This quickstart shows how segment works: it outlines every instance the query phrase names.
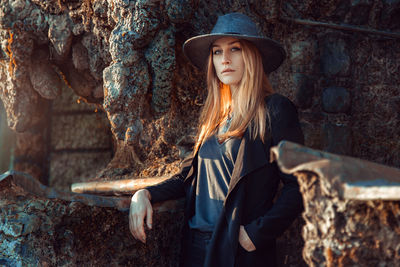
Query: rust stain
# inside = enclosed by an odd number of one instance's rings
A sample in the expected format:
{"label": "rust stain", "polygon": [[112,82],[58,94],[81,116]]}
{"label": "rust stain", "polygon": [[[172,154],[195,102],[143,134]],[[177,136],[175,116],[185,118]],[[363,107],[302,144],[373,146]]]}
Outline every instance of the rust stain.
{"label": "rust stain", "polygon": [[63,4],[62,2],[66,3],[65,2],[67,1],[63,0],[58,0],[57,3],[61,11],[63,12],[66,8]]}
{"label": "rust stain", "polygon": [[341,254],[342,254],[338,259],[338,265],[339,267],[343,267],[346,266],[346,260],[348,256],[348,252],[346,251],[342,251]]}
{"label": "rust stain", "polygon": [[61,78],[67,86],[71,89],[72,89],[72,88],[66,77],[62,71],[55,67],[54,70],[55,68],[56,73],[58,73]]}
{"label": "rust stain", "polygon": [[333,252],[331,248],[329,247],[328,246],[325,250],[325,258],[326,256],[327,267],[331,267],[335,266],[333,264],[334,259],[333,258]]}
{"label": "rust stain", "polygon": [[8,29],[9,37],[7,40],[8,41],[7,50],[6,52],[10,59],[9,65],[9,69],[8,70],[11,76],[13,75],[13,71],[14,69],[17,65],[14,56],[13,58],[13,53],[11,47],[12,44],[14,39],[14,33],[13,33],[9,30]]}
{"label": "rust stain", "polygon": [[85,98],[81,96],[77,99],[77,103],[80,104],[82,101],[88,104],[88,100]]}
{"label": "rust stain", "polygon": [[82,8],[86,15],[85,17],[84,15],[84,22],[83,20],[84,25],[88,26],[90,22],[90,20],[94,13],[93,10],[92,3],[95,1],[93,0],[84,0],[82,4]]}
{"label": "rust stain", "polygon": [[342,267],[349,266],[351,260],[352,265],[359,262],[359,260],[356,254],[358,248],[354,247],[349,251],[349,250],[342,251],[341,254],[342,254],[338,259],[338,265],[336,266]]}
{"label": "rust stain", "polygon": [[355,262],[359,262],[359,260],[356,253],[357,249],[356,247],[353,247],[350,252],[350,255],[349,255],[351,259]]}

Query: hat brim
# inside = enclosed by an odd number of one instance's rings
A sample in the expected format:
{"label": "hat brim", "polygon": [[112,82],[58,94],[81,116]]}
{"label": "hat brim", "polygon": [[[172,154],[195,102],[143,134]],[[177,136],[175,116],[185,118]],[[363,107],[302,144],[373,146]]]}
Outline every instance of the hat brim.
{"label": "hat brim", "polygon": [[189,39],[184,43],[183,47],[183,51],[185,55],[194,65],[202,70],[206,69],[207,60],[210,52],[211,45],[217,40],[223,37],[230,37],[247,40],[253,43],[257,47],[260,52],[262,56],[263,66],[265,73],[268,74],[277,69],[282,63],[286,57],[286,53],[282,46],[277,42],[269,38],[265,37],[253,36],[234,34],[206,34],[193,37]]}

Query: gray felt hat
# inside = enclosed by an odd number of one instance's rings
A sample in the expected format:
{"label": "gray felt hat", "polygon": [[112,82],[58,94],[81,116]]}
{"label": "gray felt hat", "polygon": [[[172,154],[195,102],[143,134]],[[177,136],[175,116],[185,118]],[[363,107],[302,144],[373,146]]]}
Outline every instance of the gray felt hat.
{"label": "gray felt hat", "polygon": [[269,38],[260,35],[256,25],[248,16],[240,13],[231,13],[219,17],[215,25],[210,34],[196,36],[189,39],[183,44],[183,52],[192,63],[197,67],[204,70],[206,68],[207,60],[210,52],[211,46],[217,39],[224,37],[230,37],[247,40],[253,43],[259,50],[262,56],[264,70],[267,74],[277,69],[283,61],[286,55],[286,53],[282,46],[277,42]]}

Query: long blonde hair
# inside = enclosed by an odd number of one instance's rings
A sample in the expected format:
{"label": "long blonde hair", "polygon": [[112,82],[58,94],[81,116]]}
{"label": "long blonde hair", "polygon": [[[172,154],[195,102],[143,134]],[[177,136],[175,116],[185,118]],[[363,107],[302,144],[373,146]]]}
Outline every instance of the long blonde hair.
{"label": "long blonde hair", "polygon": [[217,136],[221,142],[229,137],[242,137],[246,129],[249,127],[251,138],[256,139],[258,135],[264,143],[267,126],[267,117],[269,120],[269,114],[265,104],[264,98],[268,95],[274,92],[267,77],[263,70],[262,59],[259,51],[252,43],[245,40],[240,40],[245,69],[241,80],[237,88],[232,95],[229,85],[222,84],[217,77],[213,63],[212,55],[212,51],[210,51],[207,68],[207,88],[208,94],[200,115],[198,134],[197,141],[194,150],[195,154],[204,141],[215,133],[219,126],[226,118],[232,106],[234,109],[233,116],[229,130],[223,134]]}

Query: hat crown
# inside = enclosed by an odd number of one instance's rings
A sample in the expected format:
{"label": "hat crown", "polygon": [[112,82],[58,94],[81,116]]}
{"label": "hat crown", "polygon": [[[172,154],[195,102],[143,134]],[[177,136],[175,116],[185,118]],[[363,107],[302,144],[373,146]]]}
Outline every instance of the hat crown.
{"label": "hat crown", "polygon": [[231,13],[219,17],[214,27],[211,32],[211,34],[236,34],[252,36],[260,36],[258,29],[255,23],[247,16],[243,14],[239,13]]}

